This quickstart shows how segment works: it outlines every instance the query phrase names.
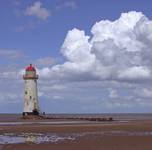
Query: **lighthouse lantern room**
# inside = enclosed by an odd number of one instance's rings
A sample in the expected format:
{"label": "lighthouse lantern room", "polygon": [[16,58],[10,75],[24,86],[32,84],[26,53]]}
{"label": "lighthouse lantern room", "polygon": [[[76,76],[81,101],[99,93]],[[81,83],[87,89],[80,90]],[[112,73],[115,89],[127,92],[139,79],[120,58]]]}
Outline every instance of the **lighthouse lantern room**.
{"label": "lighthouse lantern room", "polygon": [[38,98],[37,83],[38,75],[36,74],[36,70],[32,65],[31,63],[27,68],[26,66],[25,74],[23,76],[24,82],[25,80],[24,96],[24,105],[23,116],[28,115],[39,115],[40,111],[39,109]]}

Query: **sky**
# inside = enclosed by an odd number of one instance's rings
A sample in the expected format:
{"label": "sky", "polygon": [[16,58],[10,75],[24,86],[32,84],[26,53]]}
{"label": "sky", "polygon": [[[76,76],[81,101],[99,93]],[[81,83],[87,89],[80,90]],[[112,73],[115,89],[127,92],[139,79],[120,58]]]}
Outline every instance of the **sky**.
{"label": "sky", "polygon": [[23,109],[23,105],[24,81],[22,77],[24,73],[25,67],[32,63],[36,68],[39,76],[38,85],[38,91],[40,107],[42,112],[51,113],[151,113],[152,111],[152,28],[152,2],[148,0],[94,0],[13,0],[0,0],[0,92],[0,113],[22,113]]}

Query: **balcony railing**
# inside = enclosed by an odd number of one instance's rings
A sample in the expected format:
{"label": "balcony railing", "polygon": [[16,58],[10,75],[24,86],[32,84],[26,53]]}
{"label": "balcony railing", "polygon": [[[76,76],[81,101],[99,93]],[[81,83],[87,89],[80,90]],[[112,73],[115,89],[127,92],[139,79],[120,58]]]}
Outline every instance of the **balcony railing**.
{"label": "balcony railing", "polygon": [[23,75],[23,79],[38,79],[38,75]]}

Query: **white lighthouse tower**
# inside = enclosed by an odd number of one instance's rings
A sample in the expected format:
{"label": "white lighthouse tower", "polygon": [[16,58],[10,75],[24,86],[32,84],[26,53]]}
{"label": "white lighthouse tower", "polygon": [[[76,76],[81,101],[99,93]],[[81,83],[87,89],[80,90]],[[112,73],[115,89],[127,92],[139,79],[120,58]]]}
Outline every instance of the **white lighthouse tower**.
{"label": "white lighthouse tower", "polygon": [[25,75],[23,75],[23,79],[25,80],[24,98],[24,105],[23,116],[28,115],[39,115],[40,111],[38,101],[37,83],[38,75],[36,74],[36,70],[32,65],[31,63],[26,69],[25,71]]}

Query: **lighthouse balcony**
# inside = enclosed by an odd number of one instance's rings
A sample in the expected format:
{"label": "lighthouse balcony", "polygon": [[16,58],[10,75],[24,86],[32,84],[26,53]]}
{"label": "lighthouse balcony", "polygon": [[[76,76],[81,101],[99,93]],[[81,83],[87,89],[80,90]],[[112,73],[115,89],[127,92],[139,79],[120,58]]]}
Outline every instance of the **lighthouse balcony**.
{"label": "lighthouse balcony", "polygon": [[24,80],[29,79],[38,79],[38,75],[23,75],[23,78]]}

